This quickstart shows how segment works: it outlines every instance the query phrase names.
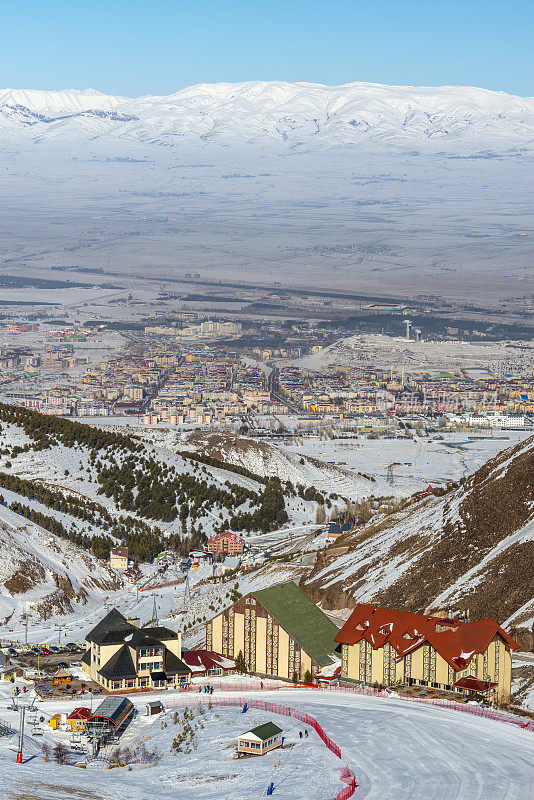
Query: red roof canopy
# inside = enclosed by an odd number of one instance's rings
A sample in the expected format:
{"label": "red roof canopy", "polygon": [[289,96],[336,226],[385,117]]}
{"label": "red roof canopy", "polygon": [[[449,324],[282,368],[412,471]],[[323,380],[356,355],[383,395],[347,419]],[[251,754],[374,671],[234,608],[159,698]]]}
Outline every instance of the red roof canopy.
{"label": "red roof canopy", "polygon": [[[453,684],[455,687],[468,689],[480,693],[488,692],[488,681],[478,679],[471,675],[461,678]],[[497,685],[496,683],[490,682],[490,686],[493,687]]]}
{"label": "red roof canopy", "polygon": [[235,661],[228,657],[214,651],[204,650],[190,650],[182,652],[182,661],[191,669],[193,673],[198,673],[219,668],[226,670],[230,670],[235,669]]}
{"label": "red roof canopy", "polygon": [[80,707],[75,709],[68,715],[67,719],[75,719],[86,720],[91,717],[91,713],[90,709],[84,707]]}
{"label": "red roof canopy", "polygon": [[493,619],[489,618],[474,622],[467,622],[456,617],[449,619],[377,607],[360,603],[355,609],[334,640],[343,644],[353,645],[364,638],[376,650],[388,642],[395,650],[399,659],[428,643],[456,670],[464,669],[470,662],[475,653],[483,653],[497,634],[512,649],[517,649],[516,643]]}

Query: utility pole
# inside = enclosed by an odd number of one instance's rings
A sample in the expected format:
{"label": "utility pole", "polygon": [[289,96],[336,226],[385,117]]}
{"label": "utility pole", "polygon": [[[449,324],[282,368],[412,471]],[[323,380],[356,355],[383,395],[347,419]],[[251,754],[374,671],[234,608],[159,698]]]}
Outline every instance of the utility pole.
{"label": "utility pole", "polygon": [[491,678],[489,674],[485,676],[487,681],[488,687],[487,691],[488,697],[488,707],[492,706],[491,705]]}
{"label": "utility pole", "polygon": [[56,629],[58,632],[58,645],[60,645],[61,641],[61,633],[65,626],[64,624],[56,624]]}
{"label": "utility pole", "polygon": [[24,615],[25,636],[25,646],[27,649],[28,643],[28,615],[26,612]]}

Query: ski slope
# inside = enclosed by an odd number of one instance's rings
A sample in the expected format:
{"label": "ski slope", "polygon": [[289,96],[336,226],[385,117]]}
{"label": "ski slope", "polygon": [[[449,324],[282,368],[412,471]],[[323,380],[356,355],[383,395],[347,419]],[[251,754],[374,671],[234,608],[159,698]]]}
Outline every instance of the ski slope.
{"label": "ski slope", "polygon": [[[410,703],[399,699],[316,693],[312,690],[285,690],[253,694],[304,711],[314,716],[327,733],[342,749],[342,761],[333,758],[312,730],[308,741],[301,744],[294,720],[253,710],[243,715],[240,708],[212,709],[209,722],[204,718],[209,737],[199,735],[197,749],[189,754],[171,755],[168,749],[169,732],[157,718],[153,721],[143,717],[145,699],[134,699],[139,714],[125,734],[124,743],[131,747],[142,735],[149,745],[158,743],[162,760],[154,767],[136,766],[94,773],[41,761],[36,740],[28,739],[24,765],[14,770],[15,737],[0,739],[0,779],[8,788],[7,800],[30,796],[38,800],[64,798],[99,800],[144,800],[157,795],[160,799],[188,800],[192,796],[208,800],[256,800],[263,796],[271,779],[275,785],[274,797],[300,800],[332,800],[342,786],[338,778],[346,763],[355,772],[358,785],[354,798],[361,800],[527,800],[533,788],[534,735],[512,724],[484,719],[450,710]],[[236,762],[231,756],[237,733],[246,731],[256,723],[267,721],[267,716],[280,726],[296,744],[293,752]],[[40,703],[40,710],[47,718],[58,710],[70,712],[74,703]],[[5,710],[8,690],[0,689],[0,714],[15,725],[16,714]],[[46,732],[47,741],[57,741],[58,735]],[[172,728],[169,714],[164,720]]]}

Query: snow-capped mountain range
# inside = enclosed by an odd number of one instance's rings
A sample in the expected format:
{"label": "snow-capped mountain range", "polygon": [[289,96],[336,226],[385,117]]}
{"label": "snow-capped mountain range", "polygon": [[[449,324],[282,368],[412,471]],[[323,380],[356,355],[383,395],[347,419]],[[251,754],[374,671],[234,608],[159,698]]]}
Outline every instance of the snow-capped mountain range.
{"label": "snow-capped mountain range", "polygon": [[273,143],[283,147],[346,146],[361,142],[408,144],[433,140],[440,142],[448,140],[467,142],[526,144],[534,138],[534,99],[471,87],[408,87],[363,83],[329,86],[319,84],[252,81],[234,84],[226,83],[196,85],[167,96],[147,96],[134,99],[104,94],[94,90],[43,91],[39,90],[0,90],[0,140],[27,139],[36,142],[63,137],[85,140],[108,138],[158,144],[174,147],[186,142],[230,144],[234,143],[261,144]]}

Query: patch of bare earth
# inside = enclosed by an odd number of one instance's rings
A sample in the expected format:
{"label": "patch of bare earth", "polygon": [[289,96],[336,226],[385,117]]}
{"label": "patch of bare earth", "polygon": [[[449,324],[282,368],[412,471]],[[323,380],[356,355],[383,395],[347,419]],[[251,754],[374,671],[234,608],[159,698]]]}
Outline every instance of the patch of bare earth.
{"label": "patch of bare earth", "polygon": [[23,786],[18,786],[14,787],[9,796],[9,800],[56,800],[66,798],[72,798],[72,800],[104,800],[103,795],[91,789],[84,789],[66,785],[38,782],[29,782]]}

